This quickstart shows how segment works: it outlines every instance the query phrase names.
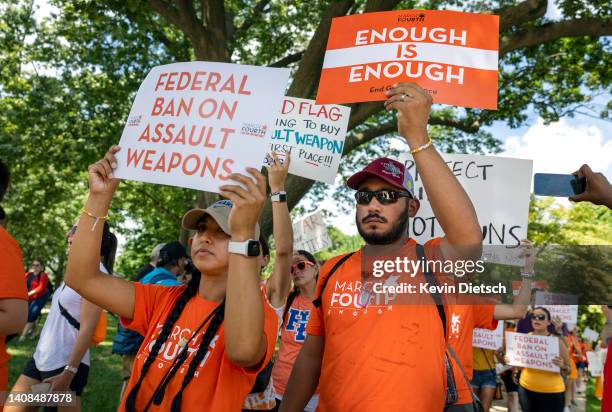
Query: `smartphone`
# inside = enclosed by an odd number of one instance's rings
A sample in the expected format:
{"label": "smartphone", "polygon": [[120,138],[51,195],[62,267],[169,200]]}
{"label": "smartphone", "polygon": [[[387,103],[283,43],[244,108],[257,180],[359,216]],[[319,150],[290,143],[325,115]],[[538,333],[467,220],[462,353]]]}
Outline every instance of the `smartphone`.
{"label": "smartphone", "polygon": [[42,382],[42,383],[32,385],[30,390],[34,393],[47,393],[51,391],[51,383],[46,382]]}
{"label": "smartphone", "polygon": [[583,193],[586,188],[586,178],[578,178],[573,175],[556,174],[536,173],[534,176],[534,194],[538,195],[560,197],[567,197],[577,195]]}

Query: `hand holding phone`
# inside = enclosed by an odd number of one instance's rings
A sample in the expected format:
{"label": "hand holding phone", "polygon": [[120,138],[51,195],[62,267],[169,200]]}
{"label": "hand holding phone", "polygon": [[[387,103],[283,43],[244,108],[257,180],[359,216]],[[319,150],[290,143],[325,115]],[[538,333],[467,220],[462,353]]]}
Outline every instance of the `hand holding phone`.
{"label": "hand holding phone", "polygon": [[584,192],[570,197],[569,200],[576,202],[587,201],[597,205],[604,205],[611,209],[612,209],[612,186],[605,176],[601,173],[594,173],[589,166],[585,164],[577,171],[573,173],[574,176],[586,179],[586,187]]}
{"label": "hand holding phone", "polygon": [[572,175],[554,174],[536,173],[534,176],[534,194],[538,195],[560,197],[568,197],[581,194],[586,190],[586,178]]}

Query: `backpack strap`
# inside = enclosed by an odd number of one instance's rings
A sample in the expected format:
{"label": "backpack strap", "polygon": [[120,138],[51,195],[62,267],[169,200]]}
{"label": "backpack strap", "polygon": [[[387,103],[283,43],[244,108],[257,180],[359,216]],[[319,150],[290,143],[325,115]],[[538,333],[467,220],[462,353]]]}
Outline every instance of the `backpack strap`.
{"label": "backpack strap", "polygon": [[[80,322],[75,319],[61,303],[60,299],[61,295],[62,294],[59,295],[57,299],[58,306],[61,314],[68,322],[71,326],[73,326],[76,330],[80,330]],[[65,286],[66,285],[64,285],[61,290],[62,291],[64,290]]]}
{"label": "backpack strap", "polygon": [[322,286],[318,297],[313,301],[313,305],[317,308],[321,307],[322,301],[322,296],[326,286],[328,282],[331,277],[337,270],[343,264],[356,252],[352,252],[340,258],[328,273],[326,277],[323,280]]}
{"label": "backpack strap", "polygon": [[[417,258],[423,262],[424,266],[423,272],[428,283],[429,283],[435,286],[438,286],[437,282],[433,274],[429,269],[427,263],[427,259],[425,255],[425,251],[423,245],[416,243],[416,250]],[[444,333],[444,338],[446,342],[447,338],[447,328],[446,315],[440,294],[437,290],[433,293],[430,293],[436,305],[438,312],[439,316],[441,320]]]}
{"label": "backpack strap", "polygon": [[474,411],[478,412],[482,412],[484,410],[481,402],[478,396],[471,390],[470,381],[461,363],[456,356],[455,352],[449,344],[447,347],[448,351],[461,371],[465,381],[466,381],[472,397],[474,409]]}
{"label": "backpack strap", "polygon": [[[483,411],[481,402],[480,400],[471,389],[470,382],[464,369],[461,363],[458,359],[452,347],[447,342],[447,353],[449,353],[454,360],[456,365],[459,367],[471,393],[474,407],[474,410],[478,412]],[[425,266],[424,274],[428,283],[437,286],[437,282],[433,274],[429,269],[426,263],[427,261],[423,245],[417,243],[416,248],[416,252],[419,260],[421,260]],[[439,293],[436,288],[436,292],[430,294],[436,304],[439,315],[443,325],[444,335],[445,342],[447,341],[446,316],[443,304]],[[446,355],[447,366],[452,373],[452,365],[448,361],[448,355]]]}

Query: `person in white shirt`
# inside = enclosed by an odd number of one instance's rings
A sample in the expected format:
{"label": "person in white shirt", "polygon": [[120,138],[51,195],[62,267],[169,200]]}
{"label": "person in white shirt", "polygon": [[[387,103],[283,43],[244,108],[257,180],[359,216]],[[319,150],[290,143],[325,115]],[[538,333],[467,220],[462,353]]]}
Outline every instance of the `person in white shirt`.
{"label": "person in white shirt", "polygon": [[[26,365],[22,373],[13,387],[11,392],[32,392],[35,384],[47,383],[42,391],[46,393],[53,391],[75,391],[76,401],[73,407],[61,406],[60,411],[81,411],[80,397],[87,383],[90,363],[89,347],[102,312],[101,308],[84,299],[63,282],[57,289],[53,296],[51,308],[44,325],[33,356]],[[104,232],[100,255],[100,270],[105,273],[112,274],[117,244],[116,236],[110,231],[108,223],[104,222]],[[27,407],[23,405],[5,405],[4,412],[27,411]],[[68,253],[77,227],[73,226],[67,233]]]}

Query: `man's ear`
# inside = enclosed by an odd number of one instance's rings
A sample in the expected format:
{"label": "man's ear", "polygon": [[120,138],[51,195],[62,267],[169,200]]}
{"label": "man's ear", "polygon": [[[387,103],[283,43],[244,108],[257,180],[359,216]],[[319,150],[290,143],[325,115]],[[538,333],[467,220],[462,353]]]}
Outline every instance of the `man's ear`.
{"label": "man's ear", "polygon": [[414,217],[417,213],[420,207],[420,202],[418,199],[414,198],[415,199],[411,199],[410,198],[408,207],[409,211],[409,217]]}

